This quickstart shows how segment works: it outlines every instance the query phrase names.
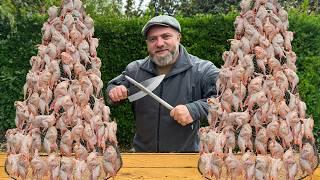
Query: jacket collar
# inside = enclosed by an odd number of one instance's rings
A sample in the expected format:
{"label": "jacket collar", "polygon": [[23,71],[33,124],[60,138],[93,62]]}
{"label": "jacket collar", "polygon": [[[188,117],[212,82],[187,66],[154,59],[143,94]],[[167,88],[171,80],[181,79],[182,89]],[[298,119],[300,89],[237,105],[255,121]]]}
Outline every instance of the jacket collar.
{"label": "jacket collar", "polygon": [[[175,75],[184,71],[192,67],[193,65],[193,64],[190,59],[190,57],[186,49],[180,43],[179,48],[179,55],[177,60],[170,71],[166,76],[165,78]],[[145,60],[143,64],[142,64],[140,68],[143,70],[155,75],[157,75],[157,72],[156,65],[151,61],[149,56],[144,59]]]}

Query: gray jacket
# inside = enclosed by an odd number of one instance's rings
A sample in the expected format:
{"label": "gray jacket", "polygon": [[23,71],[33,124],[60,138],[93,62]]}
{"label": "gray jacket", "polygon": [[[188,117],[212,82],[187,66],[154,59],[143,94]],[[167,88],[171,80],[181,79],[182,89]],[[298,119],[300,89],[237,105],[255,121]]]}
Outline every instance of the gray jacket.
{"label": "gray jacket", "polygon": [[[133,146],[136,152],[194,152],[198,151],[199,138],[197,133],[200,126],[200,119],[206,120],[208,111],[208,105],[205,99],[216,94],[215,84],[218,77],[219,70],[212,62],[202,60],[188,53],[181,44],[179,49],[180,53],[177,61],[161,83],[153,92],[174,107],[181,104],[185,104],[190,112],[194,122],[183,127],[179,124],[171,117],[168,109],[167,109],[149,96],[146,96],[132,103],[136,128],[136,133],[133,142]],[[155,65],[147,56],[145,59],[134,61],[129,64],[126,68],[126,74],[137,81],[140,82],[158,75]],[[120,75],[112,80],[108,82],[107,93],[115,86],[121,84],[129,88],[133,86]]]}

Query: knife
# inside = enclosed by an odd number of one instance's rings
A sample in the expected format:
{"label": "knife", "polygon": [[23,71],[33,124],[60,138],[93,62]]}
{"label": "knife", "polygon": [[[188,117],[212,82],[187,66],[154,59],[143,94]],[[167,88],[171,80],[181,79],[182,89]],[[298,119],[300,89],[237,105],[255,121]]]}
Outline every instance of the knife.
{"label": "knife", "polygon": [[[158,102],[168,109],[168,110],[172,110],[173,108],[172,106],[162,99],[156,95],[151,91],[148,88],[144,87],[144,86],[133,79],[125,74],[125,72],[122,73],[125,78],[131,83],[137,87],[142,91],[148,95],[149,95]],[[131,100],[137,100],[137,98],[133,98],[129,97],[131,98],[128,97],[129,101],[132,102]]]}

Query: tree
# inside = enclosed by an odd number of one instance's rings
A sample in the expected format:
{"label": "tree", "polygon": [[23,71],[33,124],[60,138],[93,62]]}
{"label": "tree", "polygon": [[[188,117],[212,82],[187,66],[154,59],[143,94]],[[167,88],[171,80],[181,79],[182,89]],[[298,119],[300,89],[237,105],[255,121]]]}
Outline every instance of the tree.
{"label": "tree", "polygon": [[42,14],[42,15],[46,13],[46,9],[51,6],[54,5],[58,5],[60,4],[60,0],[34,0],[36,1],[30,0],[21,1],[15,0],[3,0],[3,1],[0,5],[0,18],[3,22],[7,22],[10,24],[11,30],[15,31],[17,18],[18,20],[19,18],[25,16],[29,16],[37,14]]}
{"label": "tree", "polygon": [[181,14],[185,16],[191,16],[197,14],[208,14],[206,13],[212,14],[221,13],[225,13],[229,11],[235,6],[237,6],[239,2],[235,0],[187,0],[180,6],[179,10],[179,14]]}
{"label": "tree", "polygon": [[134,1],[132,0],[128,0],[126,1],[125,10],[125,15],[130,16],[134,15],[133,14],[134,8]]}
{"label": "tree", "polygon": [[121,13],[122,1],[120,0],[86,0],[84,1],[83,1],[86,12],[92,16],[92,17],[97,16],[120,16],[123,14]]}
{"label": "tree", "polygon": [[170,15],[174,15],[179,6],[180,6],[181,2],[180,0],[151,0],[148,7],[151,9],[152,13],[153,11],[155,15],[164,14]]}
{"label": "tree", "polygon": [[[0,14],[1,24],[7,22],[10,24],[11,30],[15,30],[17,21],[17,19],[21,19],[21,17],[27,17],[37,15],[46,15],[48,8],[54,5],[60,7],[63,0],[22,0],[24,1],[18,0],[2,0],[0,7]],[[122,1],[120,0],[82,0],[83,4],[86,9],[86,12],[92,16],[101,15],[117,16],[121,16],[123,14],[121,13]]]}
{"label": "tree", "polygon": [[[178,14],[184,16],[191,16],[197,14],[209,14],[226,13],[233,10],[239,10],[239,4],[242,0],[151,0],[148,7],[149,7],[148,11],[150,11],[155,14],[167,14],[174,15]],[[320,3],[320,0],[277,0],[287,11],[292,8],[296,8],[300,9],[304,11],[319,13],[320,9],[319,7]],[[252,0],[253,2],[256,0]]]}
{"label": "tree", "polygon": [[202,14],[211,13],[209,14],[218,13],[225,13],[229,11],[234,6],[240,3],[235,0],[151,0],[149,4],[149,9],[155,13],[156,15],[159,14],[167,14],[172,15],[179,14],[185,16],[191,16],[197,14]]}
{"label": "tree", "polygon": [[12,0],[4,0],[2,4],[0,6],[0,11],[1,27],[3,22],[7,21],[9,22],[11,27],[13,27],[15,23],[15,16],[14,16],[16,9],[14,5],[11,1]]}

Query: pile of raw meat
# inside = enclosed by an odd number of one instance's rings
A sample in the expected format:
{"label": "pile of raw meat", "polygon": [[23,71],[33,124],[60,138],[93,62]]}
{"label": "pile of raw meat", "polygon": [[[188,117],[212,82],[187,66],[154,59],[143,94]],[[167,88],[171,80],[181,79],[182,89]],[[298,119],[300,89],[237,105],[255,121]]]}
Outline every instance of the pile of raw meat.
{"label": "pile of raw meat", "polygon": [[[101,91],[103,86],[100,69],[101,61],[97,56],[98,39],[93,37],[94,33],[94,23],[92,18],[85,14],[81,0],[63,0],[60,9],[54,6],[48,9],[49,19],[43,24],[42,33],[42,44],[38,45],[38,55],[30,58],[31,69],[28,73],[24,87],[24,101],[15,101],[16,113],[15,123],[17,128],[7,130],[6,135],[8,156],[6,162],[6,170],[10,177],[22,179],[29,177],[33,179],[41,179],[46,176],[52,179],[82,179],[86,176],[95,179],[102,177],[114,177],[122,165],[121,157],[118,150],[116,134],[117,124],[109,119],[110,111],[109,107],[105,105]],[[39,156],[39,152],[44,152],[49,156],[43,157]]]}
{"label": "pile of raw meat", "polygon": [[[306,115],[306,105],[299,97],[297,86],[299,79],[296,73],[296,54],[292,50],[291,43],[294,33],[288,30],[289,25],[287,12],[282,8],[276,0],[244,0],[240,3],[241,11],[234,22],[235,30],[235,36],[230,41],[231,46],[229,51],[225,51],[222,56],[224,64],[220,71],[219,78],[216,85],[218,93],[218,98],[211,98],[207,101],[210,105],[208,118],[209,126],[200,128],[199,132],[200,142],[200,157],[198,167],[204,177],[220,179],[224,166],[228,175],[233,179],[241,177],[248,179],[279,179],[279,172],[283,170],[287,179],[294,179],[298,175],[311,175],[318,164],[318,155],[314,147],[315,141],[313,133],[314,120]],[[238,155],[232,154],[241,151]]]}

